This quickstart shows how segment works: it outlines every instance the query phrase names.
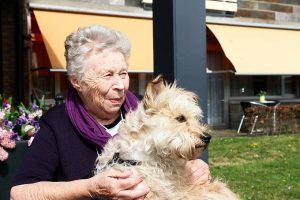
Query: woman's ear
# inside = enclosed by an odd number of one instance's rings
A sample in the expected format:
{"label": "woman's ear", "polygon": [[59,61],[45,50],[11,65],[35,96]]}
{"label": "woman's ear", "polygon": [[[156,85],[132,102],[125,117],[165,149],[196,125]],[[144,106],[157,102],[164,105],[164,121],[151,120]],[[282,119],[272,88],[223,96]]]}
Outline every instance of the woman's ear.
{"label": "woman's ear", "polygon": [[69,79],[70,82],[74,88],[78,91],[82,90],[81,89],[81,84],[80,86],[79,82],[75,76],[71,76]]}

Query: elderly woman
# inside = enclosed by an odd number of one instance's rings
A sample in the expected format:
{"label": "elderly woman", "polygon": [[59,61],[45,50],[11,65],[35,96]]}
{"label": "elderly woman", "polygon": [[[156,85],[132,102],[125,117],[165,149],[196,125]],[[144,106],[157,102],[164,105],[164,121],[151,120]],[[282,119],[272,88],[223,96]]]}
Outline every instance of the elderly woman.
{"label": "elderly woman", "polygon": [[[69,90],[65,103],[57,106],[47,112],[42,118],[40,122],[41,127],[32,144],[14,180],[11,192],[11,199],[33,200],[38,199],[83,199],[107,197],[114,199],[143,199],[151,189],[141,183],[144,177],[140,175],[133,175],[128,171],[123,171],[114,169],[106,171],[93,177],[93,170],[96,158],[108,140],[116,134],[119,126],[126,113],[137,106],[138,98],[128,91],[129,81],[127,62],[130,54],[130,44],[128,40],[122,33],[97,25],[93,25],[78,30],[67,37],[65,43],[65,55],[67,63],[67,73],[72,86]],[[187,177],[192,184],[202,184],[208,181],[210,173],[207,165],[202,160],[195,160],[186,165]]]}

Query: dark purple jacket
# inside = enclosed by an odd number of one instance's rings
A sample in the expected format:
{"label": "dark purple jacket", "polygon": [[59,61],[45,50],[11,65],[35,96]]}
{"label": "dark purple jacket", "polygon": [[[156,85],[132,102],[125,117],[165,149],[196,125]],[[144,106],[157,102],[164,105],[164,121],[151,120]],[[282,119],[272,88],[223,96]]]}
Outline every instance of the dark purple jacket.
{"label": "dark purple jacket", "polygon": [[97,156],[96,147],[91,144],[84,141],[74,128],[65,111],[65,104],[60,104],[47,112],[40,120],[40,129],[35,137],[33,142],[26,154],[24,159],[16,174],[13,182],[13,186],[23,184],[32,183],[40,181],[68,181],[87,178],[91,176],[95,165],[95,161]]}

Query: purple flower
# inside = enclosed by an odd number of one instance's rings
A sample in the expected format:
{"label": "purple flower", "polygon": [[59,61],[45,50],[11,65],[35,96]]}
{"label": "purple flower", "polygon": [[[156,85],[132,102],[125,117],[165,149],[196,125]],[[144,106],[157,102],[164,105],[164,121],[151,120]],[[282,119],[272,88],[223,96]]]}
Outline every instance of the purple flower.
{"label": "purple flower", "polygon": [[38,110],[39,106],[37,104],[33,103],[32,106],[33,110],[36,111]]}
{"label": "purple flower", "polygon": [[21,139],[19,135],[15,132],[12,132],[10,139],[12,140],[16,140],[19,141]]}
{"label": "purple flower", "polygon": [[5,119],[4,124],[7,128],[12,129],[13,127],[13,123],[11,121],[7,120],[6,121]]}
{"label": "purple flower", "polygon": [[27,121],[27,120],[25,116],[23,115],[20,116],[20,117],[16,119],[16,124],[18,125],[22,125],[28,122]]}
{"label": "purple flower", "polygon": [[38,119],[37,121],[34,117],[31,121],[30,119],[30,124],[32,125],[36,125],[34,124],[38,123]]}
{"label": "purple flower", "polygon": [[6,110],[10,109],[11,107],[12,106],[8,103],[3,103],[3,108]]}

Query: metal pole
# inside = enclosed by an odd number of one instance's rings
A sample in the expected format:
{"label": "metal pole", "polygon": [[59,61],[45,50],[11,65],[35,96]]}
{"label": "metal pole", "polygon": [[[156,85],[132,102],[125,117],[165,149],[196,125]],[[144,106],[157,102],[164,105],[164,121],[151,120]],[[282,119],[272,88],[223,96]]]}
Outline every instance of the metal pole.
{"label": "metal pole", "polygon": [[[195,92],[200,98],[200,105],[205,115],[203,120],[207,123],[207,86],[206,63],[206,18],[205,1],[195,0],[153,0],[153,17],[154,51],[154,75],[162,74],[164,78],[171,82],[176,80],[178,85]],[[208,161],[208,155],[206,151],[203,157],[204,161]]]}

